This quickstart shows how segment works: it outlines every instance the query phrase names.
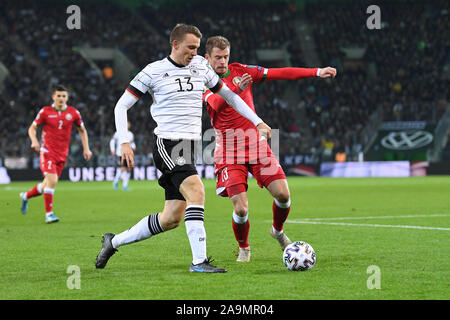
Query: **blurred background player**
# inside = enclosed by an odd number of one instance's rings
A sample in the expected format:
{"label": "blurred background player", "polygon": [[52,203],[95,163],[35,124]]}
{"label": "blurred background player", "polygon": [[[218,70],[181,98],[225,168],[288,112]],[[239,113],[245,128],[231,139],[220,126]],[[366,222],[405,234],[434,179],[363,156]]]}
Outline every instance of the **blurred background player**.
{"label": "blurred background player", "polygon": [[[21,203],[21,213],[26,214],[28,210],[28,201],[29,199],[43,194],[46,214],[45,223],[59,222],[59,218],[54,215],[53,208],[53,203],[55,187],[63,169],[69,152],[69,146],[72,128],[72,124],[76,125],[81,138],[83,149],[83,157],[87,161],[91,158],[92,153],[89,147],[87,130],[85,129],[80,112],[76,108],[67,105],[68,97],[68,90],[62,86],[57,86],[53,89],[52,96],[53,104],[49,106],[45,106],[40,110],[35,119],[28,129],[28,134],[31,141],[31,148],[35,151],[40,153],[40,168],[44,177],[43,181],[35,186],[27,192],[20,193]],[[41,145],[37,137],[37,128],[42,125]]]}
{"label": "blurred background player", "polygon": [[[120,170],[116,170],[116,174],[113,183],[113,187],[116,191],[118,188],[118,184],[121,177],[123,181],[122,188],[125,192],[129,190],[128,185],[130,179],[131,173],[131,168],[126,166],[121,160],[121,155],[119,139],[119,134],[118,136],[117,130],[110,141],[110,150],[112,155],[116,157],[116,165],[120,166]],[[130,145],[135,153],[136,147],[134,140],[134,134],[130,130],[131,123],[128,120],[128,140],[130,141]]]}
{"label": "blurred background player", "polygon": [[[201,139],[202,93],[205,87],[225,98],[231,106],[244,116],[251,120],[254,125],[270,134],[270,129],[245,103],[240,97],[228,88],[210,66],[207,60],[197,54],[202,35],[196,26],[177,24],[172,30],[170,35],[171,53],[168,57],[148,64],[132,81],[117,103],[114,111],[116,128],[121,146],[122,161],[126,161],[129,167],[134,167],[134,154],[127,136],[127,112],[146,92],[152,93],[151,115],[158,125],[154,131],[154,149],[153,156],[156,167],[163,173],[157,181],[165,191],[165,202],[163,211],[145,217],[134,226],[117,235],[110,233],[103,234],[102,248],[97,257],[96,268],[104,268],[110,258],[120,246],[144,240],[163,232],[176,228],[184,217],[187,235],[190,243],[193,259],[189,271],[204,273],[224,273],[225,269],[211,265],[211,259],[206,256],[206,233],[204,225],[204,186],[196,170],[193,143]],[[184,145],[182,151],[177,147]]]}
{"label": "blurred background player", "polygon": [[[230,198],[233,206],[233,215],[232,224],[235,237],[239,245],[239,251],[238,262],[250,262],[250,246],[248,239],[250,225],[248,218],[247,178],[249,172],[255,177],[259,186],[266,188],[274,199],[272,207],[273,217],[273,223],[270,233],[279,243],[282,250],[292,241],[284,234],[283,227],[290,211],[291,203],[288,185],[285,174],[271,150],[266,140],[261,138],[253,124],[230,108],[224,99],[208,90],[204,93],[203,98],[216,133],[216,147],[214,155],[215,169],[217,180],[216,191],[218,195]],[[231,90],[240,95],[245,102],[254,110],[252,87],[253,82],[258,82],[276,80],[295,80],[310,77],[316,77],[327,78],[336,76],[336,69],[330,67],[324,68],[265,68],[258,66],[250,66],[237,63],[228,64],[230,55],[230,43],[225,37],[215,36],[208,39],[206,45],[206,57],[213,68]]]}

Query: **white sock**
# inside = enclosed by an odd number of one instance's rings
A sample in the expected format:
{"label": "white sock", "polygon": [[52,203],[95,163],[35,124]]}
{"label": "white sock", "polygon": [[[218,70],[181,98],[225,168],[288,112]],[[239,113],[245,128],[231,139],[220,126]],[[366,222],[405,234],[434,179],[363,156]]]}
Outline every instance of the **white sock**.
{"label": "white sock", "polygon": [[121,169],[117,169],[116,172],[116,174],[114,178],[114,183],[116,184],[118,183],[120,179],[122,174],[122,170]]}
{"label": "white sock", "polygon": [[200,205],[191,205],[186,208],[185,219],[186,232],[189,239],[190,244],[193,258],[192,264],[198,264],[203,262],[207,258],[206,241],[206,232],[204,226],[204,207]]}
{"label": "white sock", "polygon": [[123,188],[126,188],[128,185],[131,174],[131,172],[125,171],[123,177]]}
{"label": "white sock", "polygon": [[114,236],[112,240],[112,246],[116,249],[120,246],[147,239],[155,235],[164,231],[161,227],[159,223],[159,213],[147,216],[142,219],[135,225],[129,229],[121,233]]}
{"label": "white sock", "polygon": [[285,203],[280,202],[275,198],[274,197],[274,201],[277,207],[279,208],[286,209],[290,207],[291,205],[291,199],[287,200],[289,201]]}
{"label": "white sock", "polygon": [[233,213],[233,221],[237,224],[245,224],[248,220],[248,212],[246,216],[242,217],[236,214],[234,210]]}
{"label": "white sock", "polygon": [[280,231],[276,230],[272,225],[272,230],[274,235],[276,236],[280,236],[284,231],[282,230]]}

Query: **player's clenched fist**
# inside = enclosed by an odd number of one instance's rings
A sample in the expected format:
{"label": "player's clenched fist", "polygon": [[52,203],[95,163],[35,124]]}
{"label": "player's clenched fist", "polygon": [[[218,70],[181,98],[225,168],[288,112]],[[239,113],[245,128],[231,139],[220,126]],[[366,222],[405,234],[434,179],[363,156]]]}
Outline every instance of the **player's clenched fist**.
{"label": "player's clenched fist", "polygon": [[92,156],[92,152],[89,150],[84,150],[83,152],[83,156],[86,161],[89,161],[90,160]]}
{"label": "player's clenched fist", "polygon": [[330,77],[334,78],[336,76],[337,72],[338,71],[334,68],[330,67],[325,67],[327,68],[321,68],[320,70],[319,77],[324,78],[330,78]]}
{"label": "player's clenched fist", "polygon": [[40,145],[38,141],[33,141],[31,144],[31,149],[32,149],[37,152],[41,151],[40,150]]}

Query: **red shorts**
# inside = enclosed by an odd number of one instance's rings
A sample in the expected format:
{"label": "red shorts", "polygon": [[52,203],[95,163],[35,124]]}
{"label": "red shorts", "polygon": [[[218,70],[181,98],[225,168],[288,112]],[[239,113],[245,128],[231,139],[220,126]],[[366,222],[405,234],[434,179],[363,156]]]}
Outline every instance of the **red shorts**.
{"label": "red shorts", "polygon": [[67,157],[61,156],[53,153],[43,148],[41,148],[40,153],[40,168],[44,177],[48,174],[56,174],[60,176],[65,164]]}
{"label": "red shorts", "polygon": [[277,159],[272,153],[270,159],[267,163],[247,164],[221,164],[220,167],[216,167],[216,174],[217,178],[216,189],[216,193],[220,196],[227,197],[231,197],[237,194],[247,191],[248,187],[247,180],[249,171],[256,179],[259,187],[266,187],[273,181],[281,179],[286,179],[286,176]]}

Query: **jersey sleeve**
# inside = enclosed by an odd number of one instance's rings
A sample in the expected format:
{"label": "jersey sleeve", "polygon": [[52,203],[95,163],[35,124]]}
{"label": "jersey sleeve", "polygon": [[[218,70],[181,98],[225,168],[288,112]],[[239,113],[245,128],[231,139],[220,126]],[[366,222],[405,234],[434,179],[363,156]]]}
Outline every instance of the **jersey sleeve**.
{"label": "jersey sleeve", "polygon": [[265,79],[266,81],[279,80],[297,80],[305,78],[314,77],[319,76],[319,68],[308,68],[288,67],[283,68],[273,68],[269,69],[267,75]]}
{"label": "jersey sleeve", "polygon": [[84,124],[81,114],[78,110],[75,110],[75,114],[74,123],[79,127],[85,126],[84,125]]}
{"label": "jersey sleeve", "polygon": [[241,65],[244,69],[244,73],[249,73],[252,78],[253,82],[261,82],[265,80],[269,69],[260,66],[250,65]]}
{"label": "jersey sleeve", "polygon": [[[206,90],[203,94],[203,102],[205,106],[209,106],[210,107],[216,111],[218,111],[227,106],[228,106],[228,104],[225,99],[223,99],[220,95],[216,94],[215,94],[210,90]],[[235,86],[230,89],[231,90],[237,94],[241,93],[239,92],[240,90],[238,86]]]}
{"label": "jersey sleeve", "polygon": [[212,92],[216,92],[219,91],[222,86],[222,81],[213,69],[207,60],[203,58],[202,64],[203,63],[205,67],[205,69],[204,82],[205,86],[211,90]]}
{"label": "jersey sleeve", "polygon": [[39,126],[43,124],[44,124],[45,120],[44,113],[45,113],[45,109],[43,107],[38,113],[36,117],[33,122],[33,123],[35,126]]}
{"label": "jersey sleeve", "polygon": [[212,95],[214,94],[209,89],[205,89],[203,92],[202,101],[203,99],[203,104],[206,106],[208,103],[208,98]]}
{"label": "jersey sleeve", "polygon": [[270,81],[275,80],[295,80],[312,77],[318,76],[318,68],[299,68],[295,67],[275,68],[270,68],[270,69],[259,66],[245,65],[241,65],[246,73],[250,74],[254,82]]}
{"label": "jersey sleeve", "polygon": [[126,90],[138,98],[139,98],[147,92],[148,92],[151,87],[152,79],[150,75],[150,68],[148,65],[147,67],[140,71],[131,81],[129,85]]}

